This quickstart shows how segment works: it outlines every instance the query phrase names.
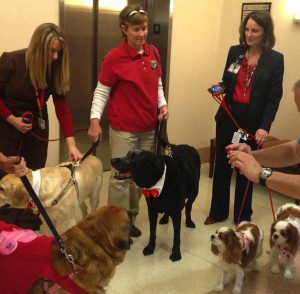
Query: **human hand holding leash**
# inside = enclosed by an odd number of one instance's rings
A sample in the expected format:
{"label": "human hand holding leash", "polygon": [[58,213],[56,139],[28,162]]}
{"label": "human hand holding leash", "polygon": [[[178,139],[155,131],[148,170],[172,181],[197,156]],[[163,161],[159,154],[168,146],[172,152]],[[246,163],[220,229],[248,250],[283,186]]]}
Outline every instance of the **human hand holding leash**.
{"label": "human hand holding leash", "polygon": [[28,168],[26,167],[26,163],[23,157],[22,156],[21,161],[19,156],[13,156],[7,157],[3,154],[0,151],[0,169],[7,173],[14,174],[19,177],[23,176],[28,172]]}
{"label": "human hand holding leash", "polygon": [[228,152],[229,153],[233,151],[240,151],[244,152],[248,154],[251,154],[251,150],[250,146],[245,143],[234,143],[229,145],[225,148]]}
{"label": "human hand holding leash", "polygon": [[162,105],[164,106],[161,106],[159,110],[158,121],[160,121],[167,120],[169,116],[168,107],[167,105]]}
{"label": "human hand holding leash", "polygon": [[254,157],[250,154],[240,151],[231,151],[227,156],[229,159],[229,164],[230,164],[232,168],[237,168],[241,174],[243,174],[250,180],[256,183],[258,183],[259,182],[260,174],[262,167]]}
{"label": "human hand holding leash", "polygon": [[99,119],[95,118],[94,118],[90,120],[90,125],[88,131],[88,137],[92,142],[96,142],[98,139],[101,140],[102,140],[102,134],[103,136],[102,128],[101,128],[99,123]]}
{"label": "human hand holding leash", "polygon": [[268,132],[262,129],[258,129],[255,134],[255,139],[258,145],[264,144],[268,136]]}
{"label": "human hand holding leash", "polygon": [[68,147],[69,158],[73,161],[75,162],[81,159],[82,158],[82,154],[81,153],[78,149],[75,142],[74,137],[67,137],[66,139]]}
{"label": "human hand holding leash", "polygon": [[13,116],[15,115],[11,115],[7,118],[7,122],[8,122],[12,125],[19,131],[24,134],[31,130],[32,128],[32,123],[29,122],[31,121],[26,118],[18,117]]}

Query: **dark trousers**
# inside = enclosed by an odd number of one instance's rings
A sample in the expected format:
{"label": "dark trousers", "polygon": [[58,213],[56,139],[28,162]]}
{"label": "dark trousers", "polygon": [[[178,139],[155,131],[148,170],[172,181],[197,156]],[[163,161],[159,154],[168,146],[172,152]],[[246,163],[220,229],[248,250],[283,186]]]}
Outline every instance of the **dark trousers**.
{"label": "dark trousers", "polygon": [[[217,124],[216,129],[216,157],[213,182],[212,195],[210,214],[209,214],[211,218],[217,221],[221,221],[227,219],[229,214],[230,194],[230,187],[232,172],[233,171],[231,167],[228,163],[227,152],[225,147],[231,144],[232,137],[237,128],[230,118],[227,113],[226,113]],[[234,222],[237,223],[240,210],[248,181],[246,177],[237,172],[236,183],[234,207]],[[231,103],[231,112],[238,123],[240,127],[248,131],[247,127],[248,111],[248,105],[237,103]],[[245,220],[251,220],[252,210],[252,201],[253,183],[250,182],[240,221]],[[245,142],[251,146],[252,151],[257,148],[256,142],[252,140]]]}
{"label": "dark trousers", "polygon": [[[20,155],[24,157],[29,168],[35,170],[44,167],[47,159],[47,154],[48,142],[42,141],[33,136],[30,132],[23,134],[21,133],[10,124],[0,118],[0,150],[4,155],[9,156]],[[40,218],[34,215],[29,211],[24,211],[24,209],[18,209],[5,206],[5,207],[0,208],[0,220],[5,222],[14,224],[22,228],[36,230],[40,228],[41,222]],[[48,138],[49,130],[42,130],[35,125],[32,132],[44,138]],[[4,172],[0,170],[0,180],[5,176]]]}

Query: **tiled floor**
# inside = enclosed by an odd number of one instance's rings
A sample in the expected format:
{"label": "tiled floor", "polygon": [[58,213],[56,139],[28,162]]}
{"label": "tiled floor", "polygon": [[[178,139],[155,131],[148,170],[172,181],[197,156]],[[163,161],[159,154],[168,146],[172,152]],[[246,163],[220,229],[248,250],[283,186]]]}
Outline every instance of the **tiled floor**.
{"label": "tiled floor", "polygon": [[[107,290],[107,294],[122,293],[207,293],[212,291],[217,284],[220,274],[216,258],[210,251],[210,235],[220,226],[234,226],[232,219],[232,213],[230,213],[230,219],[225,222],[208,226],[202,225],[209,212],[212,180],[208,176],[208,164],[203,164],[201,170],[200,191],[197,199],[193,207],[192,216],[197,226],[196,229],[190,229],[185,227],[183,218],[181,233],[181,246],[182,260],[174,263],[169,260],[172,245],[173,235],[172,224],[164,225],[158,225],[156,249],[154,255],[144,257],[142,251],[148,241],[149,235],[149,226],[145,198],[140,200],[140,212],[136,224],[142,231],[142,236],[135,239],[131,249],[127,254],[124,262],[117,267],[116,273]],[[253,219],[265,232],[264,254],[259,260],[259,266],[265,269],[265,278],[271,281],[276,280],[269,271],[268,266],[269,258],[267,254],[270,225],[272,221],[272,215],[267,190],[256,185],[254,192],[253,203]],[[282,293],[282,287],[279,291],[271,290],[267,281],[263,289],[254,288],[255,281],[251,279],[260,273],[250,273],[248,280],[246,274],[245,285],[245,293]],[[107,193],[109,173],[105,172],[100,202],[102,206],[107,203]],[[292,200],[279,194],[273,193],[273,200],[275,208]],[[300,289],[300,271],[298,266],[298,273],[293,281],[287,281],[294,286],[291,289]],[[232,289],[232,284],[226,287],[226,292]],[[286,287],[286,293],[297,293],[293,290],[290,292]]]}

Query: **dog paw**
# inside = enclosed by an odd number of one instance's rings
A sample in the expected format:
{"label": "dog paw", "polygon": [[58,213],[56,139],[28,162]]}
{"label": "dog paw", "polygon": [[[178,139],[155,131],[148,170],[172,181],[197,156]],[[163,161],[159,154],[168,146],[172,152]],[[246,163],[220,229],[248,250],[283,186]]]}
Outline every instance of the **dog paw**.
{"label": "dog paw", "polygon": [[223,285],[220,285],[216,286],[214,290],[217,292],[220,292],[224,290],[224,286]]}
{"label": "dog paw", "polygon": [[197,227],[196,226],[195,223],[191,220],[188,221],[187,219],[186,223],[186,227],[193,228]]}
{"label": "dog paw", "polygon": [[286,279],[293,279],[293,275],[292,275],[291,271],[285,271],[284,276]]}
{"label": "dog paw", "polygon": [[234,286],[232,293],[235,294],[241,294],[242,292],[242,291],[241,287],[237,286]]}
{"label": "dog paw", "polygon": [[168,224],[169,218],[170,217],[166,216],[168,217],[164,216],[159,220],[159,224]]}
{"label": "dog paw", "polygon": [[152,255],[154,252],[155,247],[149,245],[147,246],[143,249],[143,253],[145,256]]}
{"label": "dog paw", "polygon": [[271,272],[275,274],[281,273],[280,272],[280,270],[278,265],[273,265],[271,269]]}
{"label": "dog paw", "polygon": [[169,258],[172,262],[178,261],[181,260],[181,254],[179,253],[172,253]]}

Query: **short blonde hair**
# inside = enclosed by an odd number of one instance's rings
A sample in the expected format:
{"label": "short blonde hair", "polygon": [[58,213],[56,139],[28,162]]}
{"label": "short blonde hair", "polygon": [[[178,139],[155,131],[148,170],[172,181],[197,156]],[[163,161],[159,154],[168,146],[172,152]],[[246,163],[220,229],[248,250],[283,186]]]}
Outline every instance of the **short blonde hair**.
{"label": "short blonde hair", "polygon": [[145,10],[144,11],[143,7],[138,4],[129,4],[120,12],[119,17],[119,25],[121,29],[122,34],[122,38],[126,39],[127,37],[124,33],[122,29],[122,26],[128,27],[129,24],[130,26],[137,25],[142,25],[145,23],[149,24],[148,23],[148,17]]}
{"label": "short blonde hair", "polygon": [[[65,94],[69,89],[69,58],[68,47],[61,28],[53,23],[43,23],[37,27],[32,36],[29,46],[26,51],[26,65],[32,83],[35,89],[44,89],[48,87],[47,81],[47,74],[49,79],[52,74],[53,76],[55,91],[59,94]],[[51,46],[55,40],[59,40],[63,50],[60,52],[57,60],[51,64]]]}

